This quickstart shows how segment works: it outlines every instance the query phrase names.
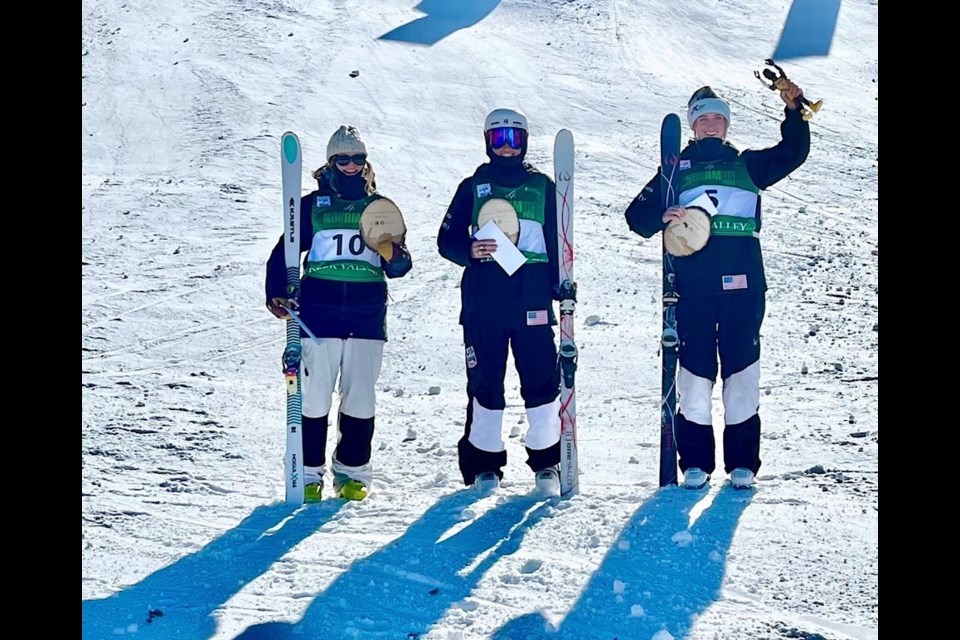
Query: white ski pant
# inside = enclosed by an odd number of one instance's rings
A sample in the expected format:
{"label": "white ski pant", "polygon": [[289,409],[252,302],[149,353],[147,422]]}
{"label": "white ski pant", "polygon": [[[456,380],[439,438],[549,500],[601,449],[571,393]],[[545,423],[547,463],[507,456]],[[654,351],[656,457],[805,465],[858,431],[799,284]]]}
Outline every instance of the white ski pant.
{"label": "white ski pant", "polygon": [[381,372],[384,340],[327,338],[313,339],[302,340],[302,388],[303,416],[320,417],[330,414],[333,395],[339,375],[340,412],[358,418],[372,418],[375,414],[375,386]]}
{"label": "white ski pant", "polygon": [[[326,338],[314,339],[303,338],[302,343],[302,411],[304,416],[317,418],[329,415],[332,408],[333,392],[339,390],[339,413],[359,419],[372,419],[375,414],[375,386],[381,372],[384,344],[383,340]],[[352,478],[370,486],[373,469],[371,462],[358,467],[344,465],[334,457],[332,466],[335,478]],[[322,478],[324,471],[323,467],[305,470],[308,476]],[[338,428],[338,444],[341,433]]]}

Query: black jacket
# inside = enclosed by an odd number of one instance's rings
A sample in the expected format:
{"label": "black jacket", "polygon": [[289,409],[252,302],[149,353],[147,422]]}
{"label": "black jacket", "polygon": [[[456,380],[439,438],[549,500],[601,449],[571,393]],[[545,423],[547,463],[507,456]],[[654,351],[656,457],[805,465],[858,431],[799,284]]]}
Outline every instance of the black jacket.
{"label": "black jacket", "polygon": [[[386,340],[387,282],[347,282],[305,277],[301,279],[300,317],[317,338],[356,338]],[[310,249],[313,238],[311,218],[311,203],[317,196],[336,195],[343,199],[362,199],[366,195],[358,185],[343,184],[341,189],[334,189],[328,172],[324,171],[318,179],[318,189],[301,197],[300,226],[300,248],[302,254]],[[283,234],[281,235],[267,262],[265,285],[266,301],[279,297],[286,297],[286,275]],[[393,259],[388,262],[381,257],[381,265],[387,278],[401,277],[410,271],[413,262],[405,246],[395,245]]]}
{"label": "black jacket", "polygon": [[[755,237],[733,237],[712,235],[704,249],[690,256],[673,258],[678,294],[688,296],[716,295],[725,293],[721,283],[722,276],[745,275],[751,290],[763,291],[767,289],[759,239]],[[762,190],[780,181],[800,166],[806,160],[810,147],[809,123],[803,120],[800,110],[785,109],[785,117],[781,125],[781,142],[768,149],[739,151],[731,145],[715,138],[692,141],[681,152],[680,158],[694,165],[700,165],[741,156],[753,185]],[[666,227],[662,221],[663,209],[659,171],[630,204],[625,215],[630,229],[648,239]],[[758,195],[755,216],[757,233],[761,227],[761,207]]]}
{"label": "black jacket", "polygon": [[501,327],[521,327],[527,325],[527,312],[547,310],[550,324],[556,324],[552,302],[555,298],[559,274],[557,244],[556,188],[553,180],[547,178],[543,229],[549,262],[524,264],[511,277],[494,261],[480,261],[470,257],[470,249],[474,239],[471,234],[473,211],[474,185],[486,182],[505,187],[514,187],[522,185],[531,173],[541,173],[534,167],[517,159],[515,162],[491,162],[479,166],[473,176],[462,181],[458,187],[439,231],[437,240],[439,252],[444,258],[464,267],[461,283],[461,324],[481,323]]}

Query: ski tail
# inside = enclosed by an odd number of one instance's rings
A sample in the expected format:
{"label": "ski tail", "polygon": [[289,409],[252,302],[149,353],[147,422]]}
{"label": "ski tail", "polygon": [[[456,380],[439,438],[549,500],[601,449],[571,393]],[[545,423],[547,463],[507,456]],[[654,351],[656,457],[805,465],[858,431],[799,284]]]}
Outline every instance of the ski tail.
{"label": "ski tail", "polygon": [[[673,258],[664,246],[662,253],[663,266],[662,281],[662,313],[663,323],[661,339],[661,408],[659,486],[676,485],[678,480],[677,463],[677,451],[675,437],[675,423],[677,399],[676,385],[679,345],[675,313],[678,296],[676,289],[676,278],[673,266]],[[675,113],[665,115],[661,125],[660,148],[661,153],[660,176],[664,210],[677,204],[679,196],[678,190],[679,178],[679,160],[681,141],[681,121]]]}
{"label": "ski tail", "polygon": [[574,277],[573,215],[574,193],[574,141],[571,131],[562,128],[557,134],[554,147],[554,170],[556,187],[557,233],[559,274],[560,342],[558,358],[561,375],[560,402],[561,452],[560,474],[561,496],[567,497],[579,493],[577,440],[576,433],[576,407],[575,374],[577,367],[578,352],[574,337],[574,316],[576,301],[576,285]]}
{"label": "ski tail", "polygon": [[[286,322],[286,342],[282,357],[282,365],[287,389],[286,412],[286,440],[284,460],[285,486],[285,500],[287,504],[303,504],[304,493],[302,463],[303,459],[302,426],[302,395],[300,370],[301,356],[300,326],[292,316]],[[281,165],[283,200],[283,218],[287,297],[294,300],[299,299],[300,277],[300,209],[302,162],[302,151],[297,135],[288,131],[281,137]]]}

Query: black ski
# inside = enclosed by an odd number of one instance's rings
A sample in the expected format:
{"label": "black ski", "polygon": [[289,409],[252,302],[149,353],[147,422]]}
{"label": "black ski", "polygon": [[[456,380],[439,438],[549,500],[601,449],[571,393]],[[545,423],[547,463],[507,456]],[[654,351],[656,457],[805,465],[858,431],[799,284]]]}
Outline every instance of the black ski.
{"label": "black ski", "polygon": [[[662,253],[663,266],[662,283],[662,313],[663,323],[661,341],[662,376],[659,486],[677,485],[677,453],[674,427],[677,399],[676,386],[679,339],[676,327],[675,309],[678,298],[675,275],[672,262],[674,257],[669,254],[664,246]],[[681,121],[675,113],[665,115],[661,126],[660,147],[661,151],[660,182],[664,210],[677,204],[678,198],[677,185],[679,181],[678,169],[681,140]]]}

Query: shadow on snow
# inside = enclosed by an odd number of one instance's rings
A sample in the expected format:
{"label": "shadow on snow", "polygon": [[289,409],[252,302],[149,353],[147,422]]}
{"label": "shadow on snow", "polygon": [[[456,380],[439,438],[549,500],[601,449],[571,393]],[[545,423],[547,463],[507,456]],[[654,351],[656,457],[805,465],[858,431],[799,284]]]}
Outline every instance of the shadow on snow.
{"label": "shadow on snow", "polygon": [[400,26],[381,36],[380,40],[392,40],[424,45],[432,45],[457,31],[477,24],[495,9],[501,0],[458,0],[454,2],[447,0],[423,0],[415,8],[428,15]]}
{"label": "shadow on snow", "polygon": [[509,496],[474,521],[463,523],[461,513],[479,497],[472,489],[465,489],[444,497],[436,503],[400,537],[373,554],[357,561],[311,602],[301,620],[292,623],[274,622],[251,626],[238,636],[238,640],[269,640],[308,638],[331,640],[342,638],[415,638],[441,619],[448,608],[468,596],[484,574],[500,557],[514,553],[528,530],[551,510],[551,501],[527,496]]}
{"label": "shadow on snow", "polygon": [[241,523],[201,549],[150,575],[140,582],[104,599],[82,601],[82,637],[86,640],[114,639],[132,633],[139,639],[209,638],[215,631],[216,623],[211,614],[248,583],[268,569],[289,550],[317,530],[341,508],[343,502],[331,501],[304,508],[294,507],[279,503],[258,507]]}
{"label": "shadow on snow", "polygon": [[557,629],[536,612],[510,621],[493,635],[494,640],[562,640],[647,640],[663,629],[679,640],[689,633],[696,617],[704,612],[720,595],[727,555],[739,518],[752,499],[753,491],[738,491],[724,485],[691,525],[689,516],[700,511],[698,502],[710,500],[706,492],[670,487],[662,489],[640,507],[627,524],[575,604]]}

